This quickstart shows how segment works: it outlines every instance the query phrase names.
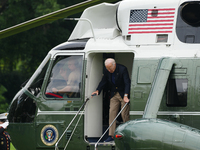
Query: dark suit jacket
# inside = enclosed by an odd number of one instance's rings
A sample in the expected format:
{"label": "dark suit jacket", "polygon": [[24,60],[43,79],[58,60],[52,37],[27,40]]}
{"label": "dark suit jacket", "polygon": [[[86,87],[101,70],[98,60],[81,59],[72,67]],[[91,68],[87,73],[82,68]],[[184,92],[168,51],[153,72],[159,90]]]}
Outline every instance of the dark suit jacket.
{"label": "dark suit jacket", "polygon": [[10,149],[10,138],[9,134],[5,131],[3,127],[0,127],[0,150],[6,150]]}
{"label": "dark suit jacket", "polygon": [[98,90],[100,95],[100,93],[107,83],[109,83],[111,86],[111,97],[113,97],[116,92],[120,92],[119,93],[123,100],[123,98],[125,93],[128,93],[126,94],[130,95],[130,80],[128,72],[126,67],[122,65],[118,64],[116,64],[115,75],[115,85],[112,81],[111,73],[107,70],[105,69],[102,79],[99,84],[96,90]]}

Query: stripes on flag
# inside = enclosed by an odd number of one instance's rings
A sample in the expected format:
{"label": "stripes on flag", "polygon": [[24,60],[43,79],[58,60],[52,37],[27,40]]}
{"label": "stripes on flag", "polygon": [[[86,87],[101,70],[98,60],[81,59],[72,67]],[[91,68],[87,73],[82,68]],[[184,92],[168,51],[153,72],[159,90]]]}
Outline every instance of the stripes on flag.
{"label": "stripes on flag", "polygon": [[174,16],[175,12],[175,8],[168,8],[164,9],[143,9],[131,10],[130,13],[130,18],[129,23],[128,34],[153,33],[162,33],[160,34],[167,33],[172,33],[173,28]]}

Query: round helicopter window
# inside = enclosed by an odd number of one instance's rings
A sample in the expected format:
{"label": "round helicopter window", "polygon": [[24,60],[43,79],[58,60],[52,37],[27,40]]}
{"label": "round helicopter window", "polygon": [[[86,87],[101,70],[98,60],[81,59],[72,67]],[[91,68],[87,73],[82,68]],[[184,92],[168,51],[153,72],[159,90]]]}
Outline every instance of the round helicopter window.
{"label": "round helicopter window", "polygon": [[189,2],[191,3],[187,3],[183,5],[181,12],[181,16],[183,20],[183,21],[192,26],[200,26],[200,6],[199,2]]}

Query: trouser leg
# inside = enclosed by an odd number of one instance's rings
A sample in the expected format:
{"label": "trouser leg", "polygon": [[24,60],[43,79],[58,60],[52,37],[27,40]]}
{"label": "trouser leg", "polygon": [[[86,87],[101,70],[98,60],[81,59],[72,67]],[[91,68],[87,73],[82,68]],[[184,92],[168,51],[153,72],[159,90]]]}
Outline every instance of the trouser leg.
{"label": "trouser leg", "polygon": [[[130,105],[129,104],[127,105],[126,106],[121,113],[121,115],[124,123],[125,122],[129,121],[129,115]],[[121,105],[121,111],[122,109],[126,103],[124,101],[121,97],[119,93],[117,93],[115,97],[116,98],[120,101]]]}
{"label": "trouser leg", "polygon": [[[123,121],[124,122],[130,121],[129,120],[129,114],[130,106],[128,103],[125,108],[123,110],[121,114]],[[125,103],[123,99],[121,102],[121,110],[123,108],[126,103]]]}
{"label": "trouser leg", "polygon": [[[111,124],[116,117],[119,110],[120,102],[117,97],[116,95],[118,94],[114,95],[110,100],[110,104],[109,115],[109,125]],[[110,128],[109,131],[109,136],[114,136],[114,134],[116,127],[116,120]]]}

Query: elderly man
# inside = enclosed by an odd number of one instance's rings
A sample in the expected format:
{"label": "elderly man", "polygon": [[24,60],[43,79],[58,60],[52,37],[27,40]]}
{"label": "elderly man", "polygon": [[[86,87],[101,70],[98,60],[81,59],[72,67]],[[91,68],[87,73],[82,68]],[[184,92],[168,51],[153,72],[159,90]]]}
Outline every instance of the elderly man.
{"label": "elderly man", "polygon": [[[109,120],[109,124],[111,124],[117,115],[121,103],[121,108],[127,103],[129,102],[130,86],[130,80],[128,72],[126,67],[122,65],[118,64],[116,64],[115,60],[111,58],[109,58],[105,60],[105,65],[106,69],[103,75],[102,79],[99,84],[95,92],[92,93],[92,95],[99,95],[101,91],[108,82],[111,86],[111,97],[110,101]],[[109,137],[104,141],[107,142],[113,141],[113,138],[116,127],[116,120],[109,130]],[[129,105],[127,105],[124,110],[123,110],[121,115],[123,120],[123,122],[125,122],[129,120]]]}

